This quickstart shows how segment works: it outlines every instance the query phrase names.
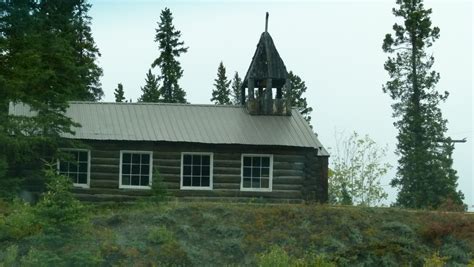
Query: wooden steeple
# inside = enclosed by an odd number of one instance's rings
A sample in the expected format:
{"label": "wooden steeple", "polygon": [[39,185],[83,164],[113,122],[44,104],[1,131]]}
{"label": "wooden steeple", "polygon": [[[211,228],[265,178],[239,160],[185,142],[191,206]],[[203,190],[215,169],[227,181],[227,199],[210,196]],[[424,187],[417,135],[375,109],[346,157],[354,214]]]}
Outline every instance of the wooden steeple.
{"label": "wooden steeple", "polygon": [[[240,104],[246,105],[250,114],[255,115],[290,115],[291,109],[288,105],[288,101],[283,98],[283,86],[289,86],[288,75],[286,68],[283,61],[280,56],[268,31],[268,12],[266,12],[265,31],[262,33],[250,65],[243,82],[241,90],[242,99]],[[272,90],[275,89],[275,98]]]}

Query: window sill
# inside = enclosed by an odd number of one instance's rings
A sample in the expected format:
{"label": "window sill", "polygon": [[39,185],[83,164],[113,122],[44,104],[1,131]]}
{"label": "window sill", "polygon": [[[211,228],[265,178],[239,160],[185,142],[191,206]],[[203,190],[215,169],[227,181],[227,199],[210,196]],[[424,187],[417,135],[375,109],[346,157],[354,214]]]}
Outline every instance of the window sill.
{"label": "window sill", "polygon": [[182,186],[181,185],[180,190],[206,190],[210,191],[214,189],[211,187],[198,187]]}
{"label": "window sill", "polygon": [[133,189],[146,190],[150,190],[151,188],[151,186],[125,186],[121,185],[120,184],[119,189]]}

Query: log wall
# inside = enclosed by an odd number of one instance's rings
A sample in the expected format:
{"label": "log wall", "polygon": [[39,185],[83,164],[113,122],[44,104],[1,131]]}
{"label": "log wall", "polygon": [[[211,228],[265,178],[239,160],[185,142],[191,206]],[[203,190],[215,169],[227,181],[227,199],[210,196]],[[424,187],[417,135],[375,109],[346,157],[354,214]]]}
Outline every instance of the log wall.
{"label": "log wall", "polygon": [[[169,192],[175,197],[260,198],[288,201],[301,200],[327,201],[327,157],[319,157],[314,149],[301,148],[249,146],[235,145],[215,145],[187,143],[150,142],[85,141],[91,150],[90,189],[74,189],[79,198],[90,200],[130,200],[140,196],[146,196],[151,194],[150,190],[142,189],[119,189],[119,178],[120,150],[153,151],[153,170],[157,167]],[[213,152],[213,190],[180,190],[180,178],[181,152]],[[272,192],[254,192],[240,191],[241,175],[241,154],[273,154],[273,181]]]}

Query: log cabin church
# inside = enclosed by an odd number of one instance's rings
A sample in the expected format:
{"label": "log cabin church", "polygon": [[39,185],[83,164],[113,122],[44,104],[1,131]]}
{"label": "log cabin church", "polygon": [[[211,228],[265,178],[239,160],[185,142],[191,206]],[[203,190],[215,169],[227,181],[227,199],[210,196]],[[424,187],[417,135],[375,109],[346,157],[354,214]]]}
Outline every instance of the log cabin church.
{"label": "log cabin church", "polygon": [[[74,129],[75,135],[64,134],[63,137],[81,141],[86,148],[62,148],[73,156],[58,161],[58,172],[72,178],[75,187],[74,192],[79,198],[89,200],[132,200],[139,196],[149,196],[153,175],[158,173],[170,194],[177,197],[194,198],[259,198],[282,201],[327,201],[328,187],[328,154],[308,124],[296,109],[292,109],[283,94],[284,87],[289,85],[287,70],[276,49],[270,34],[266,30],[261,35],[257,48],[243,82],[241,105],[204,105],[186,104],[71,102],[66,114],[74,121],[80,123],[81,127]],[[25,105],[10,105],[10,115],[27,115],[32,113]]]}

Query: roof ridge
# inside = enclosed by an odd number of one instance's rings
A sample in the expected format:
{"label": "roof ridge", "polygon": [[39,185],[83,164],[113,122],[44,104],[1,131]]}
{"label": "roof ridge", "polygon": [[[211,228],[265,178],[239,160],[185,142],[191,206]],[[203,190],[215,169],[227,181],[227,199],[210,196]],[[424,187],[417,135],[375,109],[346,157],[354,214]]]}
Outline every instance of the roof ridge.
{"label": "roof ridge", "polygon": [[68,101],[68,103],[73,104],[93,104],[114,105],[155,105],[160,106],[158,105],[165,106],[190,106],[194,107],[198,106],[205,107],[216,107],[235,108],[241,108],[244,106],[238,105],[226,105],[204,104],[197,104],[177,103],[173,103],[151,102],[107,102],[85,101]]}

